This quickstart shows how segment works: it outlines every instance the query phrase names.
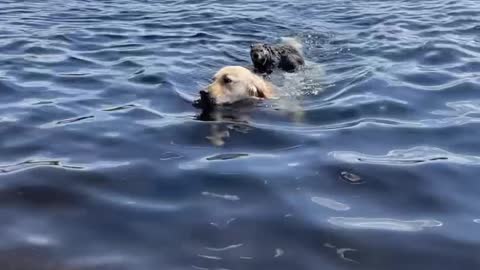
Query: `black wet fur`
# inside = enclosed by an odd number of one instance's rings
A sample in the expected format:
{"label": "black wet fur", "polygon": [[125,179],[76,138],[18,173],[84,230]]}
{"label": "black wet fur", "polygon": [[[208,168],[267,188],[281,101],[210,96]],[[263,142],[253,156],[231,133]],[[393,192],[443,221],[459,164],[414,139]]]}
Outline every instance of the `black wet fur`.
{"label": "black wet fur", "polygon": [[215,107],[216,102],[215,102],[214,98],[211,97],[207,91],[203,91],[203,90],[199,92],[200,96],[200,98],[194,101],[192,105],[197,108],[207,111],[212,111]]}
{"label": "black wet fur", "polygon": [[280,69],[287,72],[296,72],[299,68],[305,64],[305,62],[301,52],[293,46],[288,44],[278,45],[272,45],[260,43],[256,44],[252,44],[250,54],[252,62],[254,66],[254,72],[263,75],[267,75],[271,73],[276,69]]}

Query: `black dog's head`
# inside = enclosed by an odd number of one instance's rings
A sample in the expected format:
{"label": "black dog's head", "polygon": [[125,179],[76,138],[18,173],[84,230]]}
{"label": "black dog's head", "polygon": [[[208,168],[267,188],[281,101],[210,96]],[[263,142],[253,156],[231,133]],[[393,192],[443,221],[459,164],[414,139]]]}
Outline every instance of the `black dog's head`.
{"label": "black dog's head", "polygon": [[207,91],[202,90],[198,93],[200,94],[200,98],[194,101],[192,105],[196,108],[201,109],[201,114],[196,117],[197,120],[208,121],[212,121],[214,120],[211,115],[215,110],[215,101],[213,97],[211,97]]}
{"label": "black dog's head", "polygon": [[200,94],[200,98],[194,101],[192,105],[197,108],[208,111],[212,111],[214,108],[216,103],[215,100],[207,91],[202,90],[198,93]]}
{"label": "black dog's head", "polygon": [[269,45],[261,43],[255,43],[257,44],[253,44],[249,47],[251,48],[250,52],[251,60],[255,67],[259,67],[264,66],[269,62],[271,57],[271,53],[269,49]]}

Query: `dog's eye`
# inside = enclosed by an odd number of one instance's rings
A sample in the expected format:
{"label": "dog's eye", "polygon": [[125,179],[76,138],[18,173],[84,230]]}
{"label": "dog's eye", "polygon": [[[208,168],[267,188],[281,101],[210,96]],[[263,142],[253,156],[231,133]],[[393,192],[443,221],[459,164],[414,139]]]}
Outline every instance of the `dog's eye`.
{"label": "dog's eye", "polygon": [[223,82],[226,84],[228,84],[232,82],[232,81],[229,77],[225,76],[223,79]]}

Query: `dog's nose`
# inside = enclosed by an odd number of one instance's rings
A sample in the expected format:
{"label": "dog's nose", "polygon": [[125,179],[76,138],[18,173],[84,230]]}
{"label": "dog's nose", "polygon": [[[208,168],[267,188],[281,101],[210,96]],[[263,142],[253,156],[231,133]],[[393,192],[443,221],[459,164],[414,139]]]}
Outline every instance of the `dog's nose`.
{"label": "dog's nose", "polygon": [[253,55],[254,59],[259,59],[259,54],[258,53],[254,53]]}

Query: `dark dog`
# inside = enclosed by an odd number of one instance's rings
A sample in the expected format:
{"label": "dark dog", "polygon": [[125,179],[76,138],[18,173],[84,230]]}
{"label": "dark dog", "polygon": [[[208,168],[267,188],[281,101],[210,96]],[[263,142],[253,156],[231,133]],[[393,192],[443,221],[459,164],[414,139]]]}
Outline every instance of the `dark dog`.
{"label": "dark dog", "polygon": [[254,67],[254,72],[261,74],[268,74],[272,73],[274,69],[280,69],[287,72],[295,72],[306,63],[305,62],[299,45],[293,43],[289,43],[277,45],[272,45],[261,43],[252,44],[250,54]]}

